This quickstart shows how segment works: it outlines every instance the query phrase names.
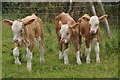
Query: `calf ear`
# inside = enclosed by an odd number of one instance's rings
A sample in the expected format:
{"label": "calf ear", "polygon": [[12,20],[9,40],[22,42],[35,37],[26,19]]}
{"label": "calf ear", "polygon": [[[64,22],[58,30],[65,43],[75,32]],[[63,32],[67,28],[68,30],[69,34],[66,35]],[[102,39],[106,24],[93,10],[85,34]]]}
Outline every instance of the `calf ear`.
{"label": "calf ear", "polygon": [[78,25],[79,27],[79,22],[76,22],[78,23],[74,23],[74,24],[70,26],[73,28],[77,28]]}
{"label": "calf ear", "polygon": [[90,16],[88,14],[84,14],[82,18],[87,21],[91,20],[90,19]]}
{"label": "calf ear", "polygon": [[91,19],[87,17],[83,17],[83,18],[85,21],[89,21]]}
{"label": "calf ear", "polygon": [[79,18],[78,21],[80,24],[82,20],[82,18]]}
{"label": "calf ear", "polygon": [[5,19],[3,21],[6,25],[11,26],[12,26],[13,22],[13,21]]}
{"label": "calf ear", "polygon": [[25,25],[25,26],[30,24],[34,22],[35,20],[36,19],[32,19],[27,22],[23,24]]}
{"label": "calf ear", "polygon": [[109,15],[104,15],[100,17],[99,16],[99,21],[104,21],[108,16]]}
{"label": "calf ear", "polygon": [[55,19],[56,20],[60,21],[60,16],[56,16]]}

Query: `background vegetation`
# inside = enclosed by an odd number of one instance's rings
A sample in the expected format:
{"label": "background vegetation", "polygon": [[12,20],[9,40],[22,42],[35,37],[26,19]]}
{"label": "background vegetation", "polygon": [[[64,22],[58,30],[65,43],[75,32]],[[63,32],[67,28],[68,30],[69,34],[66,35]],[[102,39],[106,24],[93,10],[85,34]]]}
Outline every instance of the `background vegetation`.
{"label": "background vegetation", "polygon": [[[61,3],[47,3],[32,3],[24,2],[20,3],[17,2],[13,3],[2,3],[2,15],[3,19],[7,18],[8,19],[14,20],[19,18],[23,18],[34,13],[41,18],[44,22],[45,40],[44,45],[45,43],[45,64],[40,64],[39,60],[40,56],[37,46],[34,48],[33,58],[32,63],[32,67],[33,67],[31,72],[26,71],[26,63],[27,61],[25,55],[26,52],[24,48],[21,47],[20,56],[20,60],[22,63],[21,67],[14,64],[14,58],[12,52],[14,45],[13,41],[12,43],[13,34],[10,28],[11,27],[5,26],[7,25],[2,24],[2,77],[5,78],[118,78],[118,56],[119,52],[118,47],[118,27],[117,22],[118,24],[118,18],[117,14],[118,4],[116,3],[103,3],[105,8],[106,12],[109,16],[108,20],[110,24],[111,30],[112,39],[108,39],[106,35],[106,29],[104,23],[105,22],[102,22],[101,31],[100,53],[101,61],[99,64],[95,62],[95,53],[92,46],[91,59],[91,64],[86,64],[85,61],[85,56],[82,56],[82,65],[77,66],[79,65],[76,64],[75,55],[73,50],[74,50],[72,45],[68,46],[70,47],[69,60],[69,65],[64,65],[63,63],[63,59],[59,60],[58,57],[57,37],[55,33],[55,24],[54,20],[55,16],[64,11],[66,13],[69,8],[69,3],[65,2]],[[82,2],[78,3],[73,3],[72,11],[70,13],[73,18],[77,21],[77,19],[83,15],[83,14],[88,13],[92,15],[91,9],[89,5],[89,3]],[[101,16],[102,14],[100,10],[99,6],[96,2],[95,4],[98,16]],[[85,46],[83,43],[81,51],[81,55],[85,50]]]}
{"label": "background vegetation", "polygon": [[[3,2],[2,5],[2,12],[3,18],[13,19],[14,21],[14,19],[23,18],[34,13],[38,16],[45,22],[54,22],[54,20],[55,16],[56,16],[62,12],[68,12],[69,8],[69,2]],[[69,13],[77,22],[78,18],[79,18],[86,13],[92,16],[93,15],[92,12],[89,2],[73,2],[72,6],[72,10]],[[109,19],[109,24],[112,25],[116,25],[116,24],[118,21],[118,5],[120,5],[116,2],[104,2],[103,5],[105,9],[106,14],[109,16],[108,21]],[[94,3],[96,10],[98,16],[104,15],[103,14],[103,13],[100,6],[97,2],[94,2]]]}

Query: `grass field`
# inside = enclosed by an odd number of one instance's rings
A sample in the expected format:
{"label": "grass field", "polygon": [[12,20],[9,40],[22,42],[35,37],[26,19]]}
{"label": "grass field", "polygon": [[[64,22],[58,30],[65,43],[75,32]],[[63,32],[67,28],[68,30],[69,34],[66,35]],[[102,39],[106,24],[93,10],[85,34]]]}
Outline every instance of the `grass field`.
{"label": "grass field", "polygon": [[[14,58],[12,52],[13,46],[14,48],[14,44],[12,41],[13,35],[11,29],[3,24],[2,29],[2,77],[5,78],[118,78],[118,37],[118,33],[117,29],[113,28],[111,30],[112,39],[107,39],[106,34],[105,28],[101,28],[101,36],[100,49],[100,53],[101,63],[96,63],[95,60],[95,53],[92,47],[91,58],[91,62],[90,64],[86,64],[84,55],[82,58],[82,65],[77,65],[76,63],[75,54],[73,53],[73,49],[74,50],[72,45],[68,46],[70,47],[69,59],[69,63],[68,65],[64,65],[63,63],[63,59],[59,60],[58,57],[57,38],[55,31],[55,27],[53,23],[45,23],[44,25],[45,39],[45,43],[44,41],[45,47],[45,64],[40,64],[39,58],[40,56],[37,46],[35,46],[33,54],[32,67],[32,71],[27,71],[26,67],[26,63],[27,61],[25,55],[26,52],[24,48],[21,47],[20,56],[20,60],[22,63],[22,65],[20,66],[14,64]],[[84,45],[83,43],[82,49],[82,53],[84,53]]]}

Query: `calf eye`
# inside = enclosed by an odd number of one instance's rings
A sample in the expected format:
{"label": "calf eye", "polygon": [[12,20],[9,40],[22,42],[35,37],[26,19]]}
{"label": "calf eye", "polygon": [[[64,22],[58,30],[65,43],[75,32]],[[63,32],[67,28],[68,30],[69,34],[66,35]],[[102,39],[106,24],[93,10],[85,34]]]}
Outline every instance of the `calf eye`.
{"label": "calf eye", "polygon": [[69,33],[65,34],[68,35],[69,35]]}
{"label": "calf eye", "polygon": [[98,24],[94,25],[97,26],[98,26]]}
{"label": "calf eye", "polygon": [[24,31],[24,29],[21,29],[20,33],[23,33]]}

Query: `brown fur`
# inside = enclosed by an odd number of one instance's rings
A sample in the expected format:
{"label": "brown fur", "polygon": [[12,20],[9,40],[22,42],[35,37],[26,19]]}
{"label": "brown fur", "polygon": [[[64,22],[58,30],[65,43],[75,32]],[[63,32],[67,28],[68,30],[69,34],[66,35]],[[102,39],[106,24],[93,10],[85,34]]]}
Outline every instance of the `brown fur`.
{"label": "brown fur", "polygon": [[74,45],[75,53],[78,51],[79,51],[79,44],[81,44],[81,37],[80,33],[79,35],[80,31],[79,23],[75,23],[75,24],[71,26],[71,33],[70,42]]}
{"label": "brown fur", "polygon": [[[17,20],[20,21],[24,23],[23,26],[24,32],[21,32],[20,35],[25,38],[24,39],[22,42],[22,46],[23,45],[27,47],[27,45],[30,50],[32,52],[34,45],[36,41],[37,39],[37,41],[41,39],[42,43],[41,41],[43,47],[44,45],[43,44],[44,38],[43,27],[43,23],[41,19],[39,18],[34,14],[30,16],[28,16],[26,17],[20,20],[21,19]],[[11,26],[12,26],[13,21],[8,20],[4,19],[3,22],[8,25]],[[21,45],[19,43],[15,43],[15,47],[19,47]]]}
{"label": "brown fur", "polygon": [[[98,43],[100,39],[100,25],[99,28],[97,31],[97,33],[93,34],[95,35],[90,34],[90,23],[89,25],[90,16],[87,14],[86,14],[84,15],[80,18],[78,20],[80,28],[80,35],[85,38],[86,48],[89,48],[90,46],[90,42],[91,42],[93,38],[97,38]],[[99,22],[100,21],[106,20],[104,19],[108,16],[106,15],[102,16],[99,18]],[[82,42],[81,41],[81,43],[82,43]]]}
{"label": "brown fur", "polygon": [[62,12],[62,13],[58,15],[55,19],[56,19],[56,32],[58,39],[58,47],[61,52],[62,52],[62,47],[63,43],[61,43],[60,38],[59,32],[61,28],[60,29],[60,25],[61,27],[60,20],[62,24],[66,24],[69,25],[70,34],[71,34],[70,42],[68,43],[64,43],[64,50],[68,48],[68,44],[71,43],[74,45],[75,51],[76,53],[79,49],[80,40],[79,29],[79,23],[75,23],[75,21],[73,19],[69,14]]}

